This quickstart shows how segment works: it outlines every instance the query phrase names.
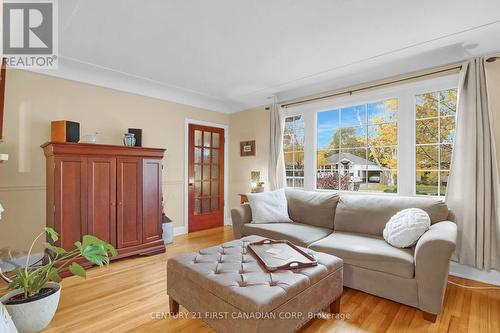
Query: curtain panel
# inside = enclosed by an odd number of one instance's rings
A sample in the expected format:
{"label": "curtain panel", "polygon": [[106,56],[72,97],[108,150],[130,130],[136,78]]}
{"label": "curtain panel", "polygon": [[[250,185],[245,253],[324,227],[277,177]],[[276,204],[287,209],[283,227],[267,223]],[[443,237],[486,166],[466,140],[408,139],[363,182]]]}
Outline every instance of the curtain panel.
{"label": "curtain panel", "polygon": [[458,226],[458,237],[455,258],[459,263],[486,270],[493,269],[500,270],[500,247],[499,204],[498,173],[492,124],[492,115],[488,103],[484,59],[477,58],[463,64],[459,77],[457,119],[456,133],[446,199]]}
{"label": "curtain panel", "polygon": [[283,139],[285,123],[285,119],[284,110],[278,105],[276,97],[274,97],[273,105],[272,105],[270,117],[270,149],[268,178],[269,178],[270,189],[273,190],[284,188],[286,184],[286,174],[283,149]]}

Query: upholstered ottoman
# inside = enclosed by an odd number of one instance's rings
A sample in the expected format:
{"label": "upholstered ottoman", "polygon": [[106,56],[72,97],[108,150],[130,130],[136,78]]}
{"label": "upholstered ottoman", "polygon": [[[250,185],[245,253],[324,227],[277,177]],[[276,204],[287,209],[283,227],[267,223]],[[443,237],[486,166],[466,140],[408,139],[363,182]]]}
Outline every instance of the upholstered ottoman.
{"label": "upholstered ottoman", "polygon": [[168,260],[167,267],[167,291],[170,301],[170,313],[178,313],[180,304],[193,313],[195,317],[203,320],[218,332],[293,332],[308,321],[318,312],[330,306],[331,313],[339,312],[343,283],[342,260],[334,256],[306,249],[303,250],[313,255],[319,261],[317,266],[302,269],[268,272],[246,248],[249,243],[265,239],[259,236],[250,236],[192,253],[180,255]]}

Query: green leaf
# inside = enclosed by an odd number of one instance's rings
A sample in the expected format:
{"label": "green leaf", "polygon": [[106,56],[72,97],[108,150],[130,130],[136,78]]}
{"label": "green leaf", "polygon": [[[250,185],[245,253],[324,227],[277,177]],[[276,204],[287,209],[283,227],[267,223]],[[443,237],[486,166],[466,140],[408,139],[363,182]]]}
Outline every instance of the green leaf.
{"label": "green leaf", "polygon": [[58,255],[66,253],[66,250],[60,247],[55,246],[48,243],[45,243],[45,247],[49,250]]}
{"label": "green leaf", "polygon": [[54,282],[60,283],[62,280],[57,269],[53,268],[52,268],[47,275],[48,279]]}
{"label": "green leaf", "polygon": [[118,255],[118,251],[110,244],[106,244],[105,247],[106,249],[113,257]]}
{"label": "green leaf", "polygon": [[45,227],[45,230],[47,233],[51,238],[54,242],[58,240],[59,239],[59,235],[58,234],[54,229],[49,227]]}
{"label": "green leaf", "polygon": [[81,252],[82,244],[80,241],[76,241],[74,244],[74,246],[80,250]]}
{"label": "green leaf", "polygon": [[87,246],[88,245],[102,245],[106,244],[105,242],[94,236],[90,235],[84,235],[83,238],[83,247]]}
{"label": "green leaf", "polygon": [[78,276],[85,278],[86,276],[86,272],[84,268],[82,266],[75,262],[73,262],[69,267],[70,272],[75,275]]}

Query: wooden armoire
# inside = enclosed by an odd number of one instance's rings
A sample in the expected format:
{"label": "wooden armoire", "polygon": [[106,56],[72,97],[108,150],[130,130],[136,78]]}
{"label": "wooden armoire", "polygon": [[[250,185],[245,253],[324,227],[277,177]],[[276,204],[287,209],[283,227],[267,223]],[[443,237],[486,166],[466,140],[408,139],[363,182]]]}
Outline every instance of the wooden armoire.
{"label": "wooden armoire", "polygon": [[94,144],[48,142],[42,145],[46,157],[47,207],[46,224],[59,232],[60,238],[56,244],[66,249],[72,249],[75,241],[80,240],[83,235],[91,234],[114,245],[120,254],[114,259],[140,254],[155,254],[165,251],[162,235],[162,161],[165,150],[161,149]]}

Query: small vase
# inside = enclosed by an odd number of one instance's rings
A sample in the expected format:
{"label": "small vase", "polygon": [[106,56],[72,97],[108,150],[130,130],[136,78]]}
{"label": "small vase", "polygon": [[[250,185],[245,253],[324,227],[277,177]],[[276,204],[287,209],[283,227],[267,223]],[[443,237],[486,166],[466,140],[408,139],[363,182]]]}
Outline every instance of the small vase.
{"label": "small vase", "polygon": [[125,146],[127,146],[131,147],[135,146],[136,140],[135,135],[132,133],[125,133],[124,135],[123,142]]}

